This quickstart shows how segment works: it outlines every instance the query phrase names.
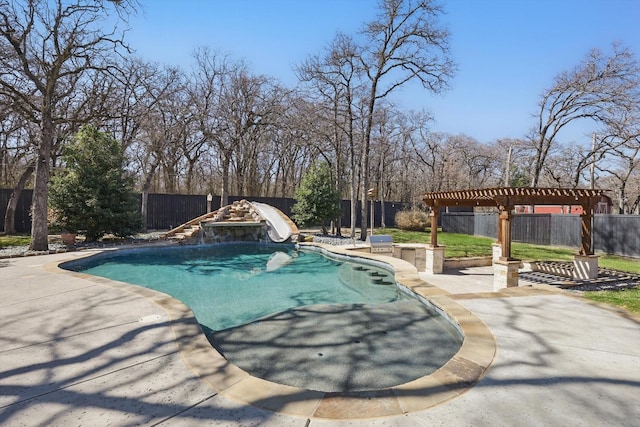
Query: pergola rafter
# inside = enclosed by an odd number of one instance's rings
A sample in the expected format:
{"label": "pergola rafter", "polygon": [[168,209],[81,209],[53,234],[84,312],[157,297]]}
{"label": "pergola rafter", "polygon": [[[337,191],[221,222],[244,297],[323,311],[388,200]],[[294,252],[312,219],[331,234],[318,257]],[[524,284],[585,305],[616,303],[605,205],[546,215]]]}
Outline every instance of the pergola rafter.
{"label": "pergola rafter", "polygon": [[592,238],[592,229],[593,209],[605,196],[602,190],[592,189],[546,188],[529,188],[501,187],[493,188],[449,191],[428,193],[423,196],[424,203],[431,207],[431,245],[437,248],[437,226],[440,207],[457,206],[463,206],[470,207],[481,206],[485,207],[494,206],[499,209],[498,240],[502,247],[502,259],[511,259],[511,222],[513,208],[517,205],[580,205],[582,209],[582,243],[580,251],[582,255],[593,255]]}

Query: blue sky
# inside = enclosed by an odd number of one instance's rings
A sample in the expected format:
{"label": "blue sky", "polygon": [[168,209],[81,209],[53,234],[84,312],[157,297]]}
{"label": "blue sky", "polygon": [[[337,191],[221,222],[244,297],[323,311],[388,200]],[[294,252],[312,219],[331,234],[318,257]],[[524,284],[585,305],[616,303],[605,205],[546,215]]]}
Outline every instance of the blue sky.
{"label": "blue sky", "polygon": [[[608,49],[614,40],[630,48],[640,60],[640,0],[440,0],[446,12],[441,20],[451,32],[452,55],[458,66],[458,72],[450,84],[452,89],[440,95],[434,95],[418,87],[408,87],[395,95],[394,101],[408,110],[428,109],[434,116],[433,130],[456,134],[463,133],[484,142],[491,142],[497,138],[522,138],[533,125],[540,94],[552,84],[554,76],[577,65],[591,48]],[[376,0],[141,0],[143,11],[130,22],[131,29],[127,36],[130,45],[146,60],[189,68],[193,49],[199,46],[207,46],[246,61],[254,72],[274,77],[290,87],[297,83],[293,68],[309,55],[321,53],[338,31],[352,35],[376,14]],[[562,136],[567,143],[588,143],[590,129],[586,123],[570,129]]]}

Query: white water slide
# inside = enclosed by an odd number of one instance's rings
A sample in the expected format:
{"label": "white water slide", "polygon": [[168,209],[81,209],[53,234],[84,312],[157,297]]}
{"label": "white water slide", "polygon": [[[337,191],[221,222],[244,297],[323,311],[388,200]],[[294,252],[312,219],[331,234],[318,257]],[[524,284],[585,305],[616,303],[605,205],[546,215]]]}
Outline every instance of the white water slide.
{"label": "white water slide", "polygon": [[267,204],[256,202],[250,202],[258,211],[263,218],[267,221],[267,232],[272,241],[278,243],[286,241],[291,236],[292,232],[291,228],[287,221],[283,217],[279,210]]}

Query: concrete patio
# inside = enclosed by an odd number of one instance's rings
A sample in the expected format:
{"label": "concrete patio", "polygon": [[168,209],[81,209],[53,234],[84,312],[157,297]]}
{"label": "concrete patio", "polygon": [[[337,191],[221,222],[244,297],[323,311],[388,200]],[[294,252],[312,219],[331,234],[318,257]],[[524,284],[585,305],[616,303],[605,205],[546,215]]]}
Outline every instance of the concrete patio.
{"label": "concrete patio", "polygon": [[[545,285],[528,286],[523,280],[520,287],[492,293],[492,268],[471,268],[441,275],[420,274],[422,279],[450,293],[450,297],[479,317],[489,328],[497,341],[497,353],[489,370],[473,387],[433,407],[396,416],[339,420],[285,415],[278,410],[278,401],[268,403],[272,410],[257,409],[215,389],[209,380],[194,374],[207,368],[205,359],[200,361],[204,366],[194,366],[193,358],[184,358],[184,348],[194,353],[201,352],[202,339],[189,312],[172,323],[165,308],[171,298],[153,300],[128,289],[128,285],[61,272],[55,266],[62,261],[86,255],[86,251],[71,253],[0,260],[0,425],[19,426],[118,425],[145,425],[189,426],[193,425],[330,426],[407,426],[422,425],[479,426],[524,425],[568,426],[589,425],[637,426],[640,416],[640,325],[638,318],[591,304]],[[388,405],[389,398],[372,392],[368,405]],[[259,394],[269,383],[256,382],[256,390],[244,391]],[[309,396],[299,396],[300,404]]]}

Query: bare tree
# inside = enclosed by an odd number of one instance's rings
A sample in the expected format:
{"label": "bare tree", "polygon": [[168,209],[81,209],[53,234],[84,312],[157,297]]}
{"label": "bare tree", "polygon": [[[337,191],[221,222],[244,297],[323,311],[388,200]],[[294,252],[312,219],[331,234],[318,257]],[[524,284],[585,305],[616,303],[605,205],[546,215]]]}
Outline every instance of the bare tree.
{"label": "bare tree", "polygon": [[418,128],[416,134],[411,136],[411,141],[419,162],[422,166],[424,172],[425,190],[433,192],[449,189],[446,183],[447,179],[444,174],[447,161],[446,143],[448,135],[444,133],[429,133],[423,128]]}
{"label": "bare tree", "polygon": [[491,146],[487,144],[482,144],[474,138],[464,135],[458,135],[454,138],[456,141],[461,163],[465,176],[461,181],[463,188],[481,188],[496,185],[499,181],[502,164],[499,158],[495,157]]}
{"label": "bare tree", "polygon": [[148,195],[160,170],[164,167],[163,173],[173,179],[176,175],[169,170],[175,170],[176,157],[181,158],[180,143],[184,134],[183,117],[186,109],[184,72],[177,68],[146,62],[133,58],[120,67],[116,75],[121,83],[113,92],[118,101],[112,103],[113,110],[118,110],[110,114],[109,128],[120,141],[130,160],[130,169],[138,175],[141,194],[141,212],[144,228],[148,207]]}
{"label": "bare tree", "polygon": [[23,190],[32,176],[35,169],[34,155],[35,141],[37,132],[33,124],[25,120],[11,108],[7,107],[2,115],[4,120],[0,123],[0,139],[1,143],[0,162],[2,166],[1,181],[4,185],[10,185],[13,189],[7,202],[4,220],[4,232],[10,235],[16,233],[15,220],[16,209]]}
{"label": "bare tree", "polygon": [[406,145],[408,137],[406,132],[403,128],[402,116],[398,110],[392,105],[384,105],[380,104],[376,116],[376,120],[371,139],[372,161],[371,182],[377,190],[377,198],[381,203],[381,215],[380,219],[382,228],[386,227],[386,213],[384,207],[385,200],[392,200],[393,189],[395,188],[394,176],[393,171],[397,169],[403,169],[407,165],[397,164],[401,160],[405,160],[399,153],[402,147]]}
{"label": "bare tree", "polygon": [[531,186],[537,186],[544,168],[545,162],[561,130],[570,124],[580,120],[586,119],[601,123],[605,123],[621,109],[626,110],[632,108],[633,101],[628,95],[638,87],[640,76],[640,66],[630,51],[614,43],[611,55],[607,56],[597,49],[593,49],[577,67],[570,71],[563,72],[555,78],[553,85],[543,93],[539,106],[538,121],[529,138],[535,154],[532,164]]}
{"label": "bare tree", "polygon": [[265,179],[269,174],[268,169],[272,162],[270,158],[273,152],[272,133],[279,126],[286,108],[283,102],[287,97],[288,91],[278,84],[264,76],[247,74],[233,77],[232,81],[237,90],[232,99],[228,100],[227,110],[230,114],[229,118],[232,122],[233,133],[228,134],[232,140],[236,140],[236,149],[234,153],[233,167],[235,172],[236,194],[244,196],[251,195],[262,195],[266,186]]}
{"label": "bare tree", "polygon": [[221,179],[221,206],[228,204],[229,181],[229,175],[234,147],[224,136],[228,124],[222,113],[226,106],[223,101],[223,90],[228,84],[230,74],[236,69],[244,65],[232,61],[228,56],[222,55],[207,48],[199,48],[194,53],[195,64],[193,72],[193,101],[196,106],[198,117],[199,129],[208,144],[216,150]]}
{"label": "bare tree", "polygon": [[429,133],[420,128],[410,139],[418,162],[423,168],[426,191],[443,191],[466,188],[479,188],[499,185],[502,178],[504,161],[496,153],[496,147],[489,144],[483,144],[466,135],[452,135],[444,133]]}
{"label": "bare tree", "polygon": [[[378,101],[385,98],[398,88],[411,81],[417,81],[426,89],[433,92],[439,92],[446,88],[448,80],[453,74],[454,65],[449,56],[449,33],[438,25],[438,18],[443,10],[432,0],[380,0],[380,13],[377,19],[367,24],[362,32],[366,39],[360,59],[367,81],[367,90],[362,155],[361,213],[363,218],[367,218],[367,188],[369,184],[370,149],[375,109]],[[367,228],[363,221],[361,228],[361,239],[366,239]]]}
{"label": "bare tree", "polygon": [[612,134],[606,134],[602,132],[592,134],[592,144],[587,147],[582,146],[578,144],[571,144],[561,147],[556,155],[550,157],[549,165],[545,165],[543,172],[544,176],[551,178],[555,185],[565,187],[571,187],[576,188],[582,184],[588,182],[590,187],[595,188],[596,172],[598,170],[597,163],[602,161],[606,156],[625,142],[620,138],[618,133]]}
{"label": "bare tree", "polygon": [[[236,170],[238,177],[249,173],[249,169],[255,164],[256,152],[255,144],[259,144],[265,126],[272,124],[272,117],[275,113],[279,89],[267,77],[251,73],[247,65],[241,61],[236,61],[205,48],[200,48],[193,54],[196,62],[193,78],[193,88],[198,97],[192,98],[197,110],[197,119],[202,136],[217,153],[221,182],[220,196],[222,205],[228,204],[228,200],[232,167],[241,168]],[[238,191],[244,192],[244,183],[240,180],[235,180]],[[248,177],[255,181],[255,177]]]}
{"label": "bare tree", "polygon": [[542,186],[549,187],[574,188],[579,184],[573,180],[575,179],[579,180],[584,167],[580,160],[582,148],[577,145],[570,145],[566,146],[559,146],[556,152],[550,154],[547,159],[543,168],[539,182]]}
{"label": "bare tree", "polygon": [[28,138],[29,123],[14,110],[11,105],[0,105],[0,186],[13,186],[16,180],[16,176],[20,174],[20,169],[26,164],[25,160],[29,155],[32,146],[29,136]]}
{"label": "bare tree", "polygon": [[430,114],[425,111],[417,112],[413,111],[408,114],[397,114],[397,125],[399,129],[396,141],[389,148],[393,155],[392,167],[387,168],[388,173],[387,178],[389,192],[386,196],[387,200],[411,202],[413,206],[423,205],[417,194],[426,190],[429,179],[424,170],[424,165],[420,160],[415,150],[415,140],[422,140],[422,136],[428,133],[429,126],[432,119]]}
{"label": "bare tree", "polygon": [[619,121],[610,123],[608,134],[610,138],[609,149],[603,156],[602,160],[598,165],[598,169],[609,174],[608,180],[616,187],[616,197],[618,201],[618,210],[620,214],[634,212],[640,202],[640,196],[633,202],[629,204],[629,183],[635,181],[640,173],[640,105],[636,104],[632,114]]}
{"label": "bare tree", "polygon": [[495,185],[508,187],[513,186],[518,187],[522,187],[528,184],[530,180],[526,179],[525,175],[530,170],[527,155],[531,150],[527,143],[521,139],[505,138],[499,138],[491,144],[492,157],[502,162],[503,167],[500,179]]}
{"label": "bare tree", "polygon": [[56,128],[64,118],[58,115],[57,106],[64,100],[74,96],[83,79],[89,70],[108,68],[107,59],[113,55],[114,49],[122,44],[122,38],[117,27],[106,31],[99,26],[100,20],[115,9],[122,17],[132,11],[134,6],[130,1],[84,0],[67,1],[61,0],[17,0],[0,3],[0,51],[2,55],[3,71],[0,77],[0,96],[11,100],[24,116],[39,126],[40,134],[38,147],[32,209],[32,227],[30,248],[35,251],[48,249],[47,198],[47,189],[50,173],[51,152],[57,132]]}
{"label": "bare tree", "polygon": [[287,98],[289,107],[282,114],[280,125],[273,129],[271,134],[274,144],[273,148],[274,174],[273,194],[285,197],[293,195],[295,190],[300,182],[304,172],[318,155],[313,141],[316,123],[308,119],[317,117],[318,108],[316,103],[295,94],[289,94]]}
{"label": "bare tree", "polygon": [[[359,140],[356,136],[355,123],[357,119],[357,104],[362,98],[361,80],[363,71],[358,60],[359,48],[350,36],[338,33],[323,56],[311,56],[297,70],[299,79],[309,86],[311,96],[318,107],[315,112],[316,123],[326,123],[324,137],[332,148],[333,164],[337,192],[343,192],[345,165],[348,162],[350,202],[351,206],[350,235],[354,238],[357,214],[359,159]],[[347,156],[346,162],[342,157],[345,151]]]}
{"label": "bare tree", "polygon": [[625,150],[619,150],[616,162],[617,167],[605,169],[616,186],[616,194],[618,202],[618,213],[622,214],[629,213],[628,193],[627,186],[632,177],[637,173],[640,166],[640,146],[634,145]]}
{"label": "bare tree", "polygon": [[129,150],[135,143],[143,129],[145,121],[149,114],[166,92],[171,91],[172,79],[166,77],[172,75],[169,68],[169,72],[158,64],[144,61],[139,58],[130,57],[120,63],[113,74],[118,83],[111,91],[112,97],[109,104],[110,110],[103,118],[106,127],[121,144],[125,151]]}

